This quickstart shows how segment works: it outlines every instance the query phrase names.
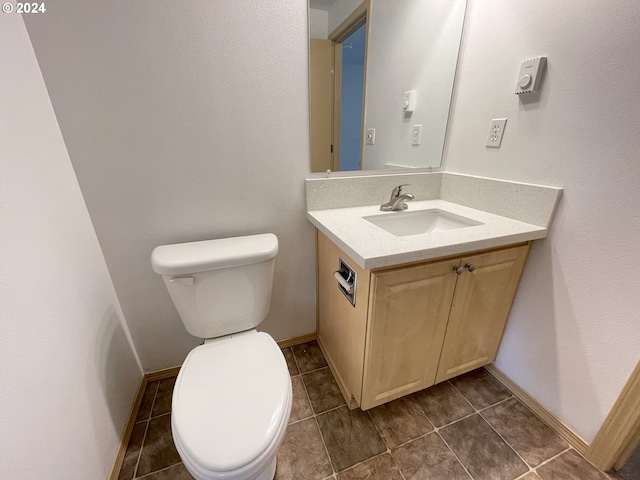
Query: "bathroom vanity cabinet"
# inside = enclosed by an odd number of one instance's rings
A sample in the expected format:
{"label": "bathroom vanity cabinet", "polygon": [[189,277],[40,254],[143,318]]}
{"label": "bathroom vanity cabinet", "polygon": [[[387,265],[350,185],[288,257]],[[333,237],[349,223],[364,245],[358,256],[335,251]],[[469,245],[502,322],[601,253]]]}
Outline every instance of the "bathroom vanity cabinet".
{"label": "bathroom vanity cabinet", "polygon": [[[365,410],[390,401],[490,363],[496,358],[501,339],[528,253],[530,242],[494,249],[398,266],[367,270],[361,268],[322,233],[318,231],[318,340],[343,394],[351,408],[360,407]],[[357,273],[355,306],[340,292],[334,273],[339,267],[340,258]]]}

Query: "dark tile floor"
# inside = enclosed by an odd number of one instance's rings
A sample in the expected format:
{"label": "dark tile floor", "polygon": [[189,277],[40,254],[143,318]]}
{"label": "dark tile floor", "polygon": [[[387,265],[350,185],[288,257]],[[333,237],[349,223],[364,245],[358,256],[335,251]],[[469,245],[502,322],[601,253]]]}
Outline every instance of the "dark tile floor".
{"label": "dark tile floor", "polygon": [[636,480],[640,479],[640,443],[631,455],[631,456],[622,468],[617,471],[621,478],[625,480]]}
{"label": "dark tile floor", "polygon": [[[316,342],[283,349],[292,378],[293,404],[287,433],[278,453],[276,480],[470,480],[604,480],[612,477],[599,472],[489,374],[481,369],[367,411],[349,410]],[[147,386],[128,447],[119,480],[180,480],[192,478],[181,463],[172,441],[170,422],[171,394],[175,382],[174,378],[151,383]]]}

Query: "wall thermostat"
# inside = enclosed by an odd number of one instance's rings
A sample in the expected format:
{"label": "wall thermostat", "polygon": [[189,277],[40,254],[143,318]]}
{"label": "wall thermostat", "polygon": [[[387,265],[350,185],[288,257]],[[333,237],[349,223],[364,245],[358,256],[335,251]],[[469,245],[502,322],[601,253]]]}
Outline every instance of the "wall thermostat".
{"label": "wall thermostat", "polygon": [[539,90],[546,65],[546,57],[538,57],[522,62],[519,73],[515,93],[518,95],[529,93],[535,93]]}

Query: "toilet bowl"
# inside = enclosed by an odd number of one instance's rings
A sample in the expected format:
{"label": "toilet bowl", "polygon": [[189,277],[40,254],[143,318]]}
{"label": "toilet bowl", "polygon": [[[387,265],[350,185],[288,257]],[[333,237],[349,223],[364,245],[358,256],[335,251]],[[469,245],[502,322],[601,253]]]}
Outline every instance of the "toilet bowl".
{"label": "toilet bowl", "polygon": [[282,351],[269,335],[254,329],[269,311],[274,260],[278,247],[277,239],[273,233],[253,236],[161,246],[152,253],[153,269],[162,276],[179,313],[189,332],[205,339],[204,344],[193,349],[187,356],[180,370],[173,392],[171,421],[174,443],[187,470],[198,480],[273,480],[276,467],[276,453],[284,437],[291,409],[291,380]]}
{"label": "toilet bowl", "polygon": [[253,331],[241,335],[228,337],[197,347],[190,352],[182,367],[174,388],[172,407],[172,429],[175,445],[189,471],[197,478],[208,479],[271,480],[275,472],[276,452],[283,438],[291,407],[291,383],[286,363],[276,342],[266,334]]}

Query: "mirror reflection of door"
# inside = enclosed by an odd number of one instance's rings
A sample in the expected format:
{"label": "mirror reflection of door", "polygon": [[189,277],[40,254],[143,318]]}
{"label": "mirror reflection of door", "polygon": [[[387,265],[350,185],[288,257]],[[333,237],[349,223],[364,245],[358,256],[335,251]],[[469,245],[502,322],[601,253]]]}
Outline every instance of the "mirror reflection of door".
{"label": "mirror reflection of door", "polygon": [[311,172],[321,172],[329,170],[336,170],[333,164],[333,50],[332,40],[311,38],[310,43],[310,128]]}
{"label": "mirror reflection of door", "polygon": [[366,37],[366,24],[363,24],[354,32],[347,37],[342,43],[337,45],[342,51],[341,60],[340,79],[335,79],[340,82],[340,115],[339,119],[340,131],[339,156],[339,171],[346,171],[360,170],[361,166],[362,147],[361,143],[362,135],[365,65]]}
{"label": "mirror reflection of door", "polygon": [[[310,121],[311,147],[311,172],[361,170],[363,148],[362,139],[366,74],[367,28],[367,14],[370,0],[366,0],[359,4],[351,0],[342,0],[341,5],[353,4],[358,5],[354,10],[352,6],[345,10],[338,26],[329,33],[328,29],[327,12],[313,8],[313,6],[327,8],[341,0],[311,0],[310,39]],[[314,16],[320,15],[325,17],[315,21]]]}
{"label": "mirror reflection of door", "polygon": [[[358,153],[349,148],[349,144],[342,145],[350,136],[349,132],[341,131],[340,124],[351,126],[352,130],[375,131],[375,144],[364,137],[360,141],[360,170],[435,168],[441,165],[449,119],[449,114],[467,4],[467,0],[309,0],[309,35],[311,39],[312,60],[311,97],[313,172],[357,169],[356,160]],[[314,91],[318,80],[314,72],[316,39],[333,41],[334,48],[330,55],[334,57],[335,78],[339,79],[342,68],[341,56],[354,53],[356,43],[350,36],[366,22],[366,27],[364,121],[341,120],[342,100],[341,89],[348,90],[351,84],[336,81],[331,90],[329,86],[331,71],[330,60],[326,59],[324,95]],[[324,111],[325,118],[332,109],[333,126],[315,127],[316,117]],[[404,95],[410,91],[415,92],[416,104],[412,112],[404,111]],[[345,99],[354,100],[357,96],[344,93]],[[417,140],[413,137],[417,127],[421,133]],[[343,108],[353,111],[359,109],[350,105]],[[318,136],[317,131],[325,132],[323,137]]]}

